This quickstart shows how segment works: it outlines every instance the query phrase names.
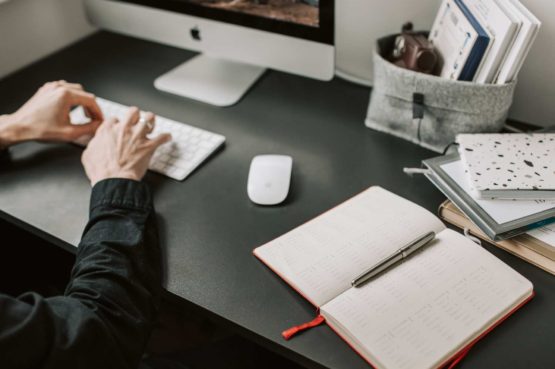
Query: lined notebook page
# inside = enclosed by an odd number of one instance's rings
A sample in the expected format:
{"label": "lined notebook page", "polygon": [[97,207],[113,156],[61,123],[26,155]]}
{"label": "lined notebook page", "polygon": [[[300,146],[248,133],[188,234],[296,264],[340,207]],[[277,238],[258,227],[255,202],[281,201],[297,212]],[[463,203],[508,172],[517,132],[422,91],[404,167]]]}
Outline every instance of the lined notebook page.
{"label": "lined notebook page", "polygon": [[352,288],[322,307],[321,311],[331,325],[348,338],[360,352],[378,368],[398,369],[435,368],[451,357],[532,294],[532,284],[526,279],[479,246],[454,231],[444,229],[434,243],[404,263],[360,288]]}
{"label": "lined notebook page", "polygon": [[316,306],[321,306],[348,289],[353,278],[380,260],[419,236],[433,230],[437,233],[444,229],[443,223],[431,213],[417,205],[379,187],[371,188],[305,224],[255,250],[255,255],[268,265]]}

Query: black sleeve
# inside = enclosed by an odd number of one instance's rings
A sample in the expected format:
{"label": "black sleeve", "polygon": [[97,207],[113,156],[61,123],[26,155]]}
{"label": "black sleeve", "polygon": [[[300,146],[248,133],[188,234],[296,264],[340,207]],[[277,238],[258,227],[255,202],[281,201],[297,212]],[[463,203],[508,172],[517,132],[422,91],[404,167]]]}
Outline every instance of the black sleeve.
{"label": "black sleeve", "polygon": [[0,367],[4,369],[27,368],[104,368],[136,368],[144,349],[157,312],[161,290],[161,264],[151,196],[146,184],[124,179],[111,179],[100,182],[93,188],[90,209],[90,217],[77,252],[76,263],[64,297],[45,298],[33,293],[27,293],[16,299],[0,295]]}
{"label": "black sleeve", "polygon": [[10,159],[10,154],[8,149],[6,148],[0,148],[0,166],[1,168],[2,164],[6,164]]}

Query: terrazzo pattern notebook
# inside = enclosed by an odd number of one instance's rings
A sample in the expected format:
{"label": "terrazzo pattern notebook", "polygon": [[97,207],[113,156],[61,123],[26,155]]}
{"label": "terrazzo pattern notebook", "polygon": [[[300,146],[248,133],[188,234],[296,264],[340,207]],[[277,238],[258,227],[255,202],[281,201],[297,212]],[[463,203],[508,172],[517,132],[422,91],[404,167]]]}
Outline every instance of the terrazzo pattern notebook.
{"label": "terrazzo pattern notebook", "polygon": [[542,200],[555,198],[555,133],[539,133],[537,134],[462,134],[457,136],[457,142],[459,146],[459,153],[467,171],[469,180],[477,198],[490,199],[511,199]]}

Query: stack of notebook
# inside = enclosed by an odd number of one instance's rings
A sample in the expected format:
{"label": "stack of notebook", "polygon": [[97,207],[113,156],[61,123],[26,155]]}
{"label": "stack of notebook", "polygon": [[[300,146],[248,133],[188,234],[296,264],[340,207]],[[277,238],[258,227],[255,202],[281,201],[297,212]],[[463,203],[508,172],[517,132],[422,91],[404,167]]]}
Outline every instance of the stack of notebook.
{"label": "stack of notebook", "polygon": [[466,228],[486,240],[494,242],[500,247],[517,255],[555,275],[555,226],[551,224],[555,221],[555,170],[552,159],[555,148],[555,134],[478,134],[476,135],[459,135],[457,139],[459,146],[458,154],[440,157],[424,161],[429,170],[426,176],[451,200],[440,208],[440,214],[445,220],[462,228]]}

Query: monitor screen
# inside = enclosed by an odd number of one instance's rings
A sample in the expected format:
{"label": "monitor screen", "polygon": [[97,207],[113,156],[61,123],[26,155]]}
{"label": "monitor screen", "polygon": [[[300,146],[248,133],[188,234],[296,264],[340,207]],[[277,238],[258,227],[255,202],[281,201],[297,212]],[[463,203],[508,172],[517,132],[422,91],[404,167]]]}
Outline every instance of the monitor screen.
{"label": "monitor screen", "polygon": [[319,0],[181,0],[212,8],[243,13],[266,18],[314,27],[319,27]]}
{"label": "monitor screen", "polygon": [[334,37],[334,0],[114,0],[142,5],[230,23],[238,25],[291,36],[333,45]]}

